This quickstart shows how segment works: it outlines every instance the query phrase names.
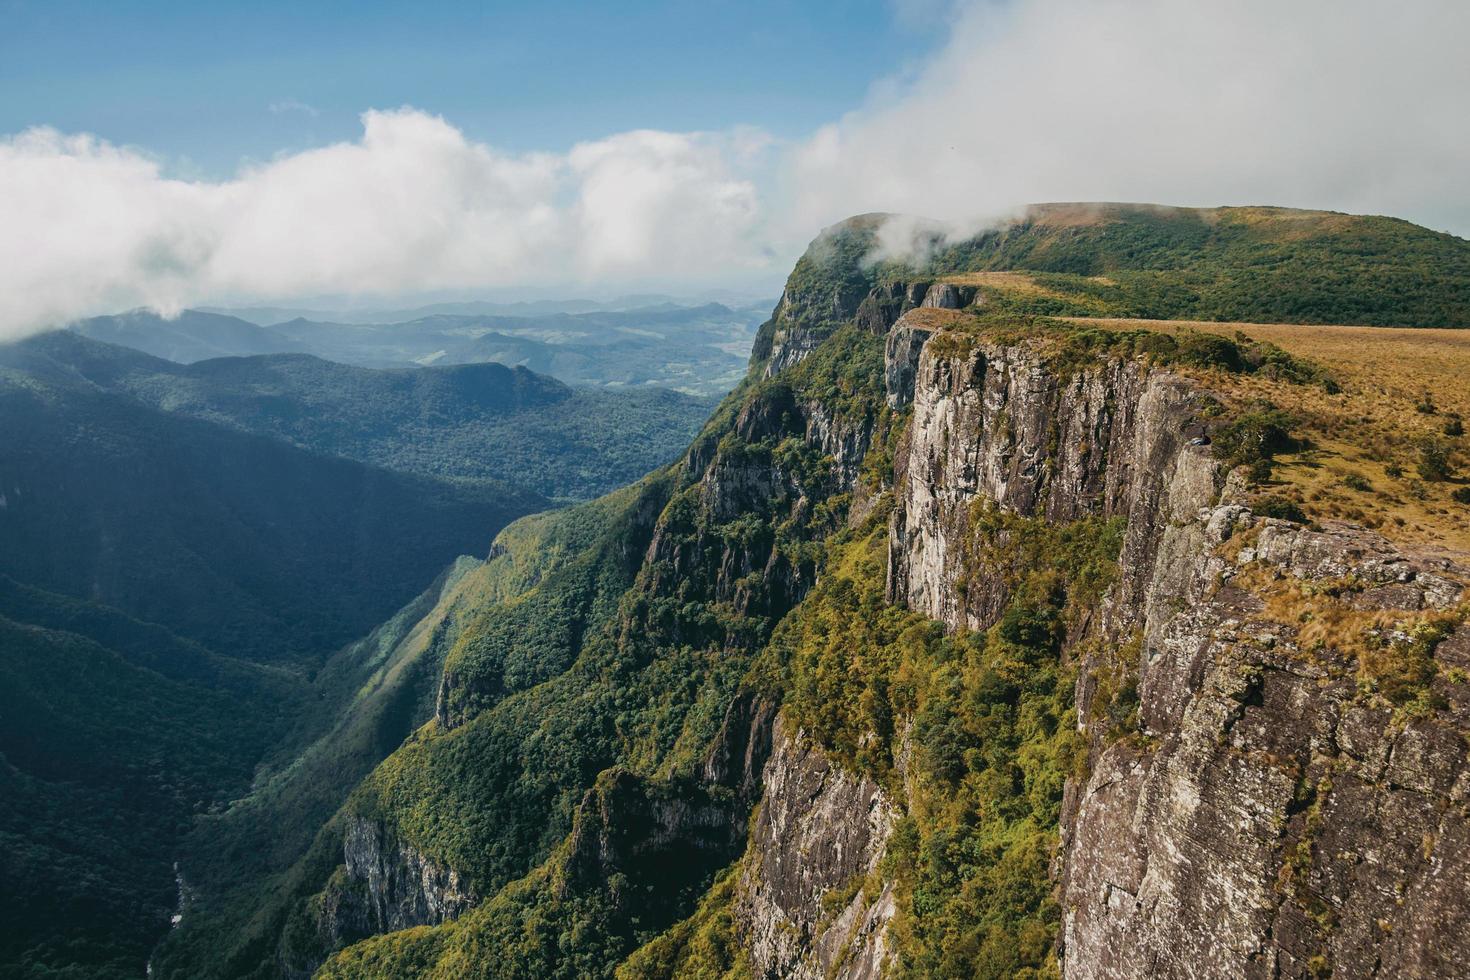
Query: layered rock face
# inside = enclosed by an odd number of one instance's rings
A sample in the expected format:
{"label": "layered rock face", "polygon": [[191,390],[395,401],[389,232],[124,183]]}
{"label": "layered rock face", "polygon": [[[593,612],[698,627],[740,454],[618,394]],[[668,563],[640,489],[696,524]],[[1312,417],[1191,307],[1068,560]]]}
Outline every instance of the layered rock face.
{"label": "layered rock face", "polygon": [[775,749],[764,771],[766,798],[752,830],[750,856],[744,871],[736,910],[751,963],[759,976],[820,980],[827,977],[877,978],[889,956],[885,933],[894,910],[891,886],[881,885],[870,895],[868,887],[898,814],[897,807],[872,780],[841,771],[799,732],[790,732],[778,721],[775,733]]}
{"label": "layered rock face", "polygon": [[[1218,465],[1205,445],[1191,445],[1187,430],[1207,398],[1184,379],[1130,361],[1112,360],[1063,376],[1034,348],[975,343],[939,353],[926,344],[928,329],[898,322],[888,342],[890,402],[913,401],[906,445],[895,462],[895,506],[890,533],[889,597],[952,627],[986,628],[1008,599],[1004,575],[968,575],[970,534],[975,508],[994,507],[1022,515],[1067,522],[1091,515],[1126,515],[1129,528],[1121,561],[1126,569],[1148,565],[1167,526],[1191,518],[1219,495]],[[1114,617],[1131,624],[1141,595],[1141,582],[1128,575]]]}
{"label": "layered rock face", "polygon": [[333,946],[342,946],[370,935],[421,925],[435,925],[456,917],[478,900],[474,893],[454,869],[443,868],[397,838],[380,822],[351,814],[344,835],[344,874],[335,879],[323,895],[320,928]]}
{"label": "layered rock face", "polygon": [[[1334,607],[1364,617],[1383,611],[1390,618],[1445,609],[1458,602],[1468,570],[1444,560],[1406,556],[1373,533],[1346,525],[1316,532],[1228,505],[1206,510],[1193,526],[1177,528],[1150,575],[1151,606],[1138,666],[1140,726],[1147,740],[1119,743],[1098,751],[1086,786],[1074,787],[1063,839],[1064,972],[1070,977],[1178,977],[1276,976],[1400,977],[1459,975],[1470,954],[1470,885],[1466,806],[1470,783],[1464,736],[1470,690],[1451,679],[1470,653],[1470,628],[1462,627],[1433,650],[1441,667],[1429,693],[1443,708],[1417,716],[1362,695],[1357,664],[1321,636],[1304,641],[1302,623],[1281,621],[1272,593],[1309,596],[1305,622],[1334,615]],[[1413,657],[1416,639],[1385,635],[1390,656]]]}
{"label": "layered rock face", "polygon": [[[1257,517],[1197,435],[1206,395],[1191,381],[1134,360],[1111,360],[1062,372],[1032,346],[976,342],[931,344],[932,328],[906,315],[892,329],[887,342],[889,404],[913,406],[910,427],[896,459],[888,586],[890,598],[956,628],[984,629],[1009,599],[1007,574],[972,552],[972,524],[988,508],[1064,522],[1091,515],[1127,517],[1119,580],[1075,636],[1078,717],[1091,745],[1090,776],[1066,791],[1056,884],[1063,909],[1061,970],[1074,978],[1293,976],[1385,977],[1459,975],[1470,960],[1470,769],[1463,732],[1470,728],[1470,626],[1453,627],[1470,569],[1445,558],[1407,554],[1365,528],[1339,523],[1318,529]],[[778,733],[736,915],[752,963],[763,976],[871,976],[882,970],[892,901],[882,883],[858,890],[841,909],[822,908],[818,898],[878,866],[891,820],[905,805],[831,765],[796,734]],[[1366,676],[1375,657],[1393,665],[1433,657],[1416,699],[1381,697]],[[1111,684],[1138,690],[1136,730],[1122,738],[1097,716],[1100,678],[1112,671]]]}

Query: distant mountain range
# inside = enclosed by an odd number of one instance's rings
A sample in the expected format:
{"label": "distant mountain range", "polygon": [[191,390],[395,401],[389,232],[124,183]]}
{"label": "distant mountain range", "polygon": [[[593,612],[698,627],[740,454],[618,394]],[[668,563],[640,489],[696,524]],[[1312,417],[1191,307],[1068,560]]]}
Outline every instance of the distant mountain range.
{"label": "distant mountain range", "polygon": [[712,290],[694,299],[659,293],[628,294],[604,301],[584,298],[576,298],[506,301],[466,301],[429,303],[413,307],[382,309],[358,309],[331,307],[225,306],[201,306],[200,311],[234,316],[264,326],[299,318],[310,320],[342,323],[381,324],[405,322],[435,315],[502,316],[537,316],[561,313],[626,312],[655,307],[695,307],[714,302],[736,308],[755,307],[769,310],[776,300],[727,290]]}
{"label": "distant mountain range", "polygon": [[[545,309],[548,305],[577,306],[572,304],[527,304],[522,312],[491,304],[448,304],[393,314],[406,319],[354,323],[303,315],[267,324],[217,312],[187,310],[171,320],[145,310],[92,318],[73,324],[71,330],[96,340],[131,347],[183,364],[216,357],[305,352],[340,363],[377,367],[493,362],[526,367],[575,385],[664,387],[701,395],[722,394],[735,384],[744,371],[757,326],[765,319],[771,304],[732,308],[715,302],[691,307],[664,302],[623,310],[570,311]],[[471,307],[496,308],[496,313],[470,311]]]}

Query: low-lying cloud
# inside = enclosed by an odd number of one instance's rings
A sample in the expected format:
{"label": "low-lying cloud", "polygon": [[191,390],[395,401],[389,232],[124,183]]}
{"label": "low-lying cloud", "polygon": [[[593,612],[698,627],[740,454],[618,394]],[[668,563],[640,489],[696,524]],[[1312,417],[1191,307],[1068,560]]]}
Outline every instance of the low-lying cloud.
{"label": "low-lying cloud", "polygon": [[[909,6],[946,19],[948,38],[924,64],[898,66],[862,107],[799,141],[780,145],[757,130],[693,133],[634,131],[586,142],[563,153],[508,154],[472,139],[438,116],[412,109],[365,112],[360,139],[287,155],[218,182],[175,180],[145,152],[43,128],[0,139],[0,336],[14,336],[89,314],[147,305],[164,311],[228,299],[269,301],[328,294],[372,295],[563,284],[711,283],[779,277],[817,228],[855,212],[885,210],[935,217],[973,228],[1028,201],[1125,200],[1185,205],[1262,203],[1393,214],[1463,235],[1470,232],[1470,132],[1462,121],[1470,92],[1470,5],[1459,0],[1409,0],[1391,5],[1367,0],[1200,0],[974,0]],[[901,249],[909,230],[896,228],[888,247]]]}
{"label": "low-lying cloud", "polygon": [[955,8],[947,43],[902,86],[883,89],[866,106],[823,128],[794,153],[788,182],[799,223],[814,225],[856,210],[890,210],[976,224],[1025,203],[1044,201],[1129,201],[1178,205],[1269,204],[1397,215],[1462,235],[1470,233],[1470,129],[1463,122],[1470,99],[1470,4],[1460,0],[1229,0],[1022,0],[1010,4],[975,0]]}
{"label": "low-lying cloud", "polygon": [[505,154],[476,142],[439,117],[408,109],[364,113],[362,139],[285,156],[220,183],[167,179],[156,162],[138,151],[42,128],[0,142],[0,333],[13,336],[90,314],[146,305],[168,313],[216,297],[281,298],[328,293],[369,295],[585,281],[630,281],[656,274],[666,281],[725,275],[769,261],[751,238],[760,210],[756,186],[740,172],[760,156],[760,138],[752,134],[688,134],[636,131],[578,145],[565,154]]}

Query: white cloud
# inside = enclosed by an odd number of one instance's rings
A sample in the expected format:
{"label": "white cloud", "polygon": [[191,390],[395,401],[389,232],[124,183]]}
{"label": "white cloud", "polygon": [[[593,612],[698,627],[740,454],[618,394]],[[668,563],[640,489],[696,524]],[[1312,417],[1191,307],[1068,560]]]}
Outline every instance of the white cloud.
{"label": "white cloud", "polygon": [[167,312],[221,297],[279,298],[328,293],[365,295],[567,282],[728,279],[732,271],[762,264],[756,234],[761,208],[754,184],[739,172],[759,155],[753,134],[687,134],[639,131],[577,145],[565,154],[506,154],[472,140],[439,117],[408,109],[364,113],[362,139],[288,155],[220,183],[168,180],[155,161],[134,150],[40,128],[0,142],[0,333],[15,336],[85,315],[147,305]]}
{"label": "white cloud", "polygon": [[[142,152],[42,128],[0,140],[0,336],[13,336],[84,315],[147,305],[167,311],[205,302],[569,285],[777,280],[817,228],[853,213],[887,209],[975,226],[1030,201],[1126,200],[1181,205],[1264,203],[1393,214],[1460,234],[1470,233],[1470,128],[1462,123],[1470,93],[1470,4],[1460,0],[1010,0],[894,0],[900,10],[947,25],[948,40],[923,64],[894,65],[864,106],[793,145],[779,145],[756,129],[711,133],[627,132],[578,145],[565,153],[508,154],[474,141],[439,117],[410,109],[366,112],[361,139],[287,155],[221,182],[174,180]],[[896,228],[887,247],[900,248],[913,229]]]}
{"label": "white cloud", "polygon": [[795,153],[788,179],[795,224],[816,227],[855,211],[888,210],[975,221],[1032,201],[1145,201],[1184,205],[1264,203],[1393,214],[1466,235],[1470,228],[1470,128],[1463,124],[1470,97],[1470,61],[1463,48],[1470,35],[1470,4],[1460,0],[1229,0],[1021,0],[1008,4],[976,0],[961,7],[946,44],[897,91],[885,86],[869,105],[820,130]]}

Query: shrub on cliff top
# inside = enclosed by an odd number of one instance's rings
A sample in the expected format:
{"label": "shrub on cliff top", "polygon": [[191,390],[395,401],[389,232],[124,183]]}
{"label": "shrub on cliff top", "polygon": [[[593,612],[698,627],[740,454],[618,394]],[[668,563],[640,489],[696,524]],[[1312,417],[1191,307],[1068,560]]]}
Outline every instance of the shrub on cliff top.
{"label": "shrub on cliff top", "polygon": [[1214,445],[1217,456],[1229,466],[1252,465],[1270,461],[1276,454],[1296,450],[1301,442],[1290,434],[1295,421],[1292,416],[1268,402],[1262,402],[1214,433]]}

